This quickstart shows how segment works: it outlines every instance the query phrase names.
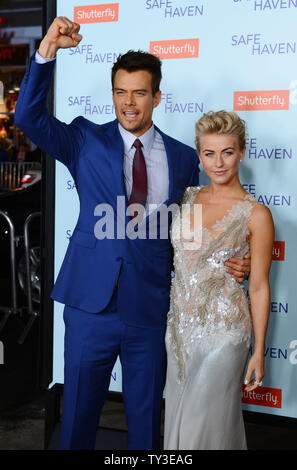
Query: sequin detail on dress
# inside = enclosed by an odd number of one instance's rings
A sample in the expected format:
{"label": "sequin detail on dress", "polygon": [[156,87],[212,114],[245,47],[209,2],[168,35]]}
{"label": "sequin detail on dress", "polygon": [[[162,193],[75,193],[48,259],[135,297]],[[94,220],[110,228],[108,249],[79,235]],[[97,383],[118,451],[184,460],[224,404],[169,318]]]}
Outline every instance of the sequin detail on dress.
{"label": "sequin detail on dress", "polygon": [[[211,349],[212,345],[220,335],[228,335],[233,345],[245,341],[250,343],[251,329],[251,320],[247,296],[242,285],[236,282],[234,278],[227,272],[223,263],[232,257],[242,258],[249,250],[247,223],[252,209],[256,202],[252,196],[247,195],[232,207],[222,219],[216,222],[211,231],[205,227],[201,227],[202,243],[197,249],[189,249],[188,240],[183,239],[180,232],[181,222],[179,213],[175,214],[171,228],[171,239],[174,249],[174,268],[175,274],[172,280],[170,310],[168,314],[167,340],[171,343],[178,365],[180,384],[184,380],[186,372],[186,365],[194,353],[197,342],[207,350]],[[201,187],[188,187],[185,192],[181,205],[187,205],[190,209],[187,213],[182,211],[182,217],[189,217],[193,209],[194,201]]]}

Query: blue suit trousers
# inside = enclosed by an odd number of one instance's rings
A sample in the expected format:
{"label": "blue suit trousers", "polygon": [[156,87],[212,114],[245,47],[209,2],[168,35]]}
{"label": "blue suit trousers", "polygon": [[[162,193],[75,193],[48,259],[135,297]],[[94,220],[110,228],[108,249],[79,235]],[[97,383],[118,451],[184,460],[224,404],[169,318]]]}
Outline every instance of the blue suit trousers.
{"label": "blue suit trousers", "polygon": [[160,432],[163,390],[165,381],[166,363],[166,353],[164,340],[166,327],[156,328],[143,328],[125,325],[121,320],[121,314],[117,308],[117,296],[115,295],[105,311],[97,314],[90,313],[68,306],[64,308],[65,336],[65,368],[63,410],[60,440],[60,449],[93,450],[102,407],[107,396],[112,371],[117,358],[120,358],[122,369],[122,391],[128,428],[128,449],[138,449],[147,450],[160,448]]}

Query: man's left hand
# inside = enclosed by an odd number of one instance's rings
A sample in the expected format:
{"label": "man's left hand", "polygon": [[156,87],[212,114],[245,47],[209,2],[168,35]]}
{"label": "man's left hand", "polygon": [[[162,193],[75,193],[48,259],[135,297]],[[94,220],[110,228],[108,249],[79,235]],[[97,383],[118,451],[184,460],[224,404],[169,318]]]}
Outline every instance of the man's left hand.
{"label": "man's left hand", "polygon": [[246,279],[247,279],[250,273],[251,263],[250,253],[248,252],[244,257],[243,259],[233,258],[231,258],[225,262],[225,266],[228,267],[227,272],[232,275],[237,282],[241,283]]}

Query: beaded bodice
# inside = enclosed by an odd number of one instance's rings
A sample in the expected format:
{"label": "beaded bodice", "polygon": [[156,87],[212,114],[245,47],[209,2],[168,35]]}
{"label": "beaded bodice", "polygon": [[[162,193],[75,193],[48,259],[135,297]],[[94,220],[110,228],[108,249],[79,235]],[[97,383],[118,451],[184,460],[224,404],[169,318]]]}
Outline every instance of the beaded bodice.
{"label": "beaded bodice", "polygon": [[187,355],[191,355],[192,350],[196,341],[205,342],[205,347],[210,348],[212,340],[218,335],[230,335],[231,340],[235,342],[250,340],[251,322],[248,301],[243,286],[237,282],[226,270],[224,263],[232,257],[242,258],[249,250],[248,238],[249,234],[247,225],[253,206],[257,203],[253,197],[249,195],[245,196],[232,207],[222,219],[218,220],[214,226],[209,229],[203,226],[203,219],[190,238],[185,228],[190,227],[193,214],[197,206],[194,202],[201,187],[187,187],[181,203],[181,210],[176,213],[173,219],[171,229],[171,239],[174,250],[174,276],[172,280],[170,310],[168,316],[167,340],[171,342],[176,357],[179,362],[180,377],[182,380]]}

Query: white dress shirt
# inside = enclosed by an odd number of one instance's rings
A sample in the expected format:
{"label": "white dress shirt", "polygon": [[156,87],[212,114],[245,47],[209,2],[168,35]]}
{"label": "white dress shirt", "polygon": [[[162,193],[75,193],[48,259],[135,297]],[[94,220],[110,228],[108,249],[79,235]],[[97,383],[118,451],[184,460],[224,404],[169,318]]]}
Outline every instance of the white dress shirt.
{"label": "white dress shirt", "polygon": [[[161,136],[152,124],[149,130],[138,138],[142,144],[142,149],[146,165],[148,185],[148,191],[146,207],[147,214],[151,212],[155,208],[150,208],[150,205],[160,205],[168,199],[169,191],[169,177],[167,157],[163,140]],[[133,184],[133,162],[135,151],[133,144],[136,138],[132,133],[124,129],[119,122],[119,130],[124,142],[124,155],[123,168],[126,193],[129,200]]]}

